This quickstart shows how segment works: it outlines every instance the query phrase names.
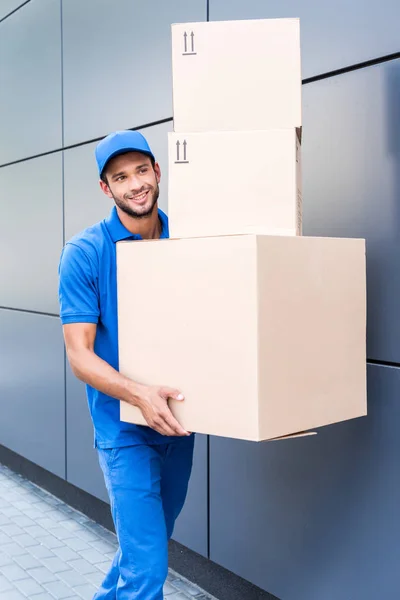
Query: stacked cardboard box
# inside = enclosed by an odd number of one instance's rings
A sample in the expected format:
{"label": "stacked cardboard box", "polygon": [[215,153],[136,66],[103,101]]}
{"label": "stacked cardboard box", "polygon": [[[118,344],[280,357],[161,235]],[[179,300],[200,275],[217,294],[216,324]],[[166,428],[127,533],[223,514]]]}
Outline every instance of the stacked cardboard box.
{"label": "stacked cardboard box", "polygon": [[[264,20],[181,24],[172,26],[174,130],[169,136],[169,211],[171,240],[118,243],[119,360],[121,373],[147,383],[177,387],[186,395],[184,403],[170,402],[172,412],[187,430],[255,441],[290,437],[306,430],[366,415],[366,313],[365,240],[309,237],[302,236],[301,169],[301,84],[299,23],[297,19]],[[145,425],[139,410],[121,401],[121,420]]]}

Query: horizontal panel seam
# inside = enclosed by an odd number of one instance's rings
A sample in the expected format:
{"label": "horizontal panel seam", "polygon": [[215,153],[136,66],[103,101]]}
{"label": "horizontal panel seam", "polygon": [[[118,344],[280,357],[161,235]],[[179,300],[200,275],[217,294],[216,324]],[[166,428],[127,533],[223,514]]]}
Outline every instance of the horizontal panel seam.
{"label": "horizontal panel seam", "polygon": [[[81,142],[80,142],[59,148],[51,150],[31,156],[22,158],[0,165],[0,169],[1,168],[24,162],[38,158],[54,154],[86,145],[102,140],[106,136],[102,136]],[[148,128],[173,121],[173,117],[168,118],[149,123],[135,127],[129,128],[127,129],[134,131]]]}
{"label": "horizontal panel seam", "polygon": [[31,1],[30,0],[26,0],[24,3],[17,7],[9,13],[0,19],[0,23],[1,23],[15,13],[25,6],[27,4]]}
{"label": "horizontal panel seam", "polygon": [[34,314],[59,318],[59,314],[53,313],[42,311],[38,311],[34,310],[17,308],[5,306],[0,306],[0,310],[6,310],[10,311],[19,312],[30,314]]}
{"label": "horizontal panel seam", "polygon": [[[396,52],[396,53],[349,66],[322,74],[307,78],[302,81],[302,84],[305,85],[358,70],[394,60],[400,59],[400,52]],[[98,137],[48,151],[1,164],[0,168],[6,167],[49,155],[79,147],[92,143],[97,142],[104,138],[105,136]],[[148,128],[173,121],[173,116],[160,120],[144,124],[136,127],[128,128],[133,131]]]}

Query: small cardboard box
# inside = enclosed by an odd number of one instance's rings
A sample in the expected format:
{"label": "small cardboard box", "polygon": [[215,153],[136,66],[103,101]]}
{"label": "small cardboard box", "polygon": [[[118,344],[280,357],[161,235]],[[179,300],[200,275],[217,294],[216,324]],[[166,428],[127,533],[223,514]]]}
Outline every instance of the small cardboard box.
{"label": "small cardboard box", "polygon": [[[133,379],[148,384],[173,386],[185,395],[184,402],[170,401],[170,408],[183,427],[190,431],[259,442],[366,415],[366,285],[364,240],[308,237],[249,235],[145,241],[126,241],[117,243],[118,320],[119,324],[119,367],[121,372]],[[139,409],[121,401],[120,420],[146,425]]]}
{"label": "small cardboard box", "polygon": [[221,21],[172,24],[172,64],[174,132],[191,132],[229,130],[253,130],[275,128],[291,128],[300,127],[302,123],[301,108],[301,79],[300,26],[298,18],[277,19]]}
{"label": "small cardboard box", "polygon": [[169,181],[168,200],[170,236],[180,238],[252,233],[280,235],[302,235],[302,200],[300,131],[292,128],[276,130],[192,133],[169,133]]}

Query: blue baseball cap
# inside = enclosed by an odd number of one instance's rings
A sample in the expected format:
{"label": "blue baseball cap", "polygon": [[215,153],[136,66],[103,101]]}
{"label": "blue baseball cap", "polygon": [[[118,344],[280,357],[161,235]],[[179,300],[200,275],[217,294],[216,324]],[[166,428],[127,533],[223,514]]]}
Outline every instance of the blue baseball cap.
{"label": "blue baseball cap", "polygon": [[155,160],[154,156],[149,146],[147,141],[143,135],[137,131],[126,130],[124,131],[117,131],[110,134],[102,140],[100,141],[95,150],[95,155],[98,167],[100,178],[107,162],[113,157],[124,152],[135,151],[140,152],[149,156],[154,160]]}

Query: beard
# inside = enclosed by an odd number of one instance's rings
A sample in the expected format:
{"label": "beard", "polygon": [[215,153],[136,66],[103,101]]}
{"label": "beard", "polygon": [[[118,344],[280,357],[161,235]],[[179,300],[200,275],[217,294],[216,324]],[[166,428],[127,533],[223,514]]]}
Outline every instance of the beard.
{"label": "beard", "polygon": [[136,219],[140,219],[148,217],[152,214],[159,197],[159,187],[157,183],[155,187],[150,186],[144,187],[134,195],[138,195],[148,190],[148,202],[143,206],[134,209],[129,203],[130,194],[126,194],[121,198],[116,196],[111,192],[116,205],[126,214]]}

